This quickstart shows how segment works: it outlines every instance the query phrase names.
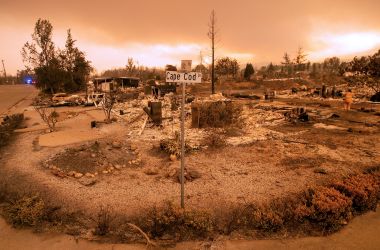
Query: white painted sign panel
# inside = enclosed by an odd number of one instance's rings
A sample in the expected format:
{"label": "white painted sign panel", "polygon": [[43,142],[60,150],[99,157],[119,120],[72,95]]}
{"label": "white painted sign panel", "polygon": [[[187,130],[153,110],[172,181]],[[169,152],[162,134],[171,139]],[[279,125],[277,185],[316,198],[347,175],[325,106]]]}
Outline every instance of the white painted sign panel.
{"label": "white painted sign panel", "polygon": [[187,83],[201,83],[202,81],[202,74],[199,72],[189,72],[183,73],[175,71],[166,71],[166,82],[170,82]]}

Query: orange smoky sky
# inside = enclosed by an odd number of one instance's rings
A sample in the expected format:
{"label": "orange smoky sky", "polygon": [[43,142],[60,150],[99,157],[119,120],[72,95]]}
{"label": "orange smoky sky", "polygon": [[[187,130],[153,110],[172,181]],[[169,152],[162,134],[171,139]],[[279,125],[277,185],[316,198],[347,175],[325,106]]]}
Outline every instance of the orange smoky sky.
{"label": "orange smoky sky", "polygon": [[207,36],[209,16],[213,8],[216,13],[218,35],[216,57],[231,56],[237,58],[241,63],[252,62],[256,67],[270,62],[279,63],[285,51],[293,57],[299,45],[307,52],[309,61],[319,61],[326,57],[335,56],[350,58],[356,55],[369,54],[380,48],[380,1],[336,0],[301,1],[297,0],[280,1],[274,0],[258,1],[252,0],[220,1],[194,0],[190,1],[160,0],[149,0],[70,1],[44,1],[36,0],[32,1],[0,0],[0,59],[4,60],[7,72],[14,75],[18,69],[24,69],[20,51],[24,43],[31,40],[34,25],[38,18],[48,19],[53,24],[53,39],[58,47],[63,47],[66,36],[66,30],[70,28],[79,48],[84,51],[94,67],[100,72],[106,69],[125,66],[129,57],[133,57],[140,65],[162,67],[167,64],[179,65],[180,59],[192,59],[194,64],[199,63],[202,52],[204,64],[210,61],[210,42]]}

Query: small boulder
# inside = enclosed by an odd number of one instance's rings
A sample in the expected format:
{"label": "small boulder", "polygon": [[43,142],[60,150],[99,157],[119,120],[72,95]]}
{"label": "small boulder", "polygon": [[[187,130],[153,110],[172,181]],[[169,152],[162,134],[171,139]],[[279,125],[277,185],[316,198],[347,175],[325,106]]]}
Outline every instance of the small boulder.
{"label": "small boulder", "polygon": [[68,174],[68,176],[74,177],[76,173],[75,171],[69,171]]}
{"label": "small boulder", "polygon": [[186,170],[188,177],[189,175],[192,180],[200,178],[201,176],[200,172],[194,169],[187,169],[187,172]]}
{"label": "small boulder", "polygon": [[171,168],[169,169],[168,169],[167,173],[167,177],[172,177],[176,175],[177,171],[177,169],[175,168]]}
{"label": "small boulder", "polygon": [[151,167],[147,169],[144,171],[145,174],[150,175],[157,175],[158,173],[158,169],[155,167]]}
{"label": "small boulder", "polygon": [[51,170],[52,174],[56,176],[61,178],[65,178],[66,176],[66,175],[63,171],[55,169]]}
{"label": "small boulder", "polygon": [[80,183],[85,186],[94,186],[92,185],[96,184],[97,180],[93,178],[82,178],[79,180],[79,184]]}
{"label": "small boulder", "polygon": [[79,179],[79,178],[83,177],[83,174],[81,173],[75,173],[74,177]]}
{"label": "small boulder", "polygon": [[177,160],[177,156],[175,154],[171,154],[170,157],[171,162],[172,161],[176,161]]}
{"label": "small boulder", "polygon": [[112,147],[116,149],[120,149],[121,147],[121,143],[116,141],[115,140],[112,144]]}

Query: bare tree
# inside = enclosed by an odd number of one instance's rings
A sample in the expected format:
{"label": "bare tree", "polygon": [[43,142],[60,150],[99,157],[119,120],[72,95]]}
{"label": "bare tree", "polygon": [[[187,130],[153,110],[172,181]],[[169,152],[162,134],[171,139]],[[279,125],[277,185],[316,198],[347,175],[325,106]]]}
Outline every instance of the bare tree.
{"label": "bare tree", "polygon": [[57,117],[58,119],[59,115],[55,110],[56,109],[50,109],[46,107],[35,107],[35,109],[38,113],[43,121],[48,125],[50,132],[56,131],[55,130],[55,126],[57,122]]}
{"label": "bare tree", "polygon": [[295,59],[294,60],[294,64],[295,62],[297,69],[295,70],[299,70],[303,71],[304,69],[305,63],[307,59],[306,60],[307,54],[305,54],[302,47],[299,47],[297,51],[297,54]]}
{"label": "bare tree", "polygon": [[134,74],[136,70],[136,66],[133,58],[131,57],[132,58],[128,58],[128,62],[126,66],[127,71],[129,76],[133,76],[133,74]]}
{"label": "bare tree", "polygon": [[210,18],[208,26],[209,26],[208,36],[211,41],[212,60],[211,69],[211,80],[212,94],[216,93],[215,92],[215,49],[215,38],[217,34],[216,25],[216,20],[217,22],[215,15],[215,10],[212,10],[211,15],[210,13]]}

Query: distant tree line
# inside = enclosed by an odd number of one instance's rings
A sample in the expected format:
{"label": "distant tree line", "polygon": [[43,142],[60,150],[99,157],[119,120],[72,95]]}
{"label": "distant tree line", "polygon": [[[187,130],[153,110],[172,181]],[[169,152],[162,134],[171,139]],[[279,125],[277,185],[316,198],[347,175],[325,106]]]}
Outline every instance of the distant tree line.
{"label": "distant tree line", "polygon": [[31,42],[26,42],[21,51],[22,56],[27,72],[36,75],[36,87],[46,92],[54,93],[62,91],[69,92],[77,91],[85,88],[88,77],[92,70],[90,62],[85,58],[85,54],[75,46],[75,41],[72,37],[70,29],[67,32],[67,37],[65,47],[64,49],[57,48],[52,39],[53,26],[48,20],[38,19],[35,25],[34,31]]}

